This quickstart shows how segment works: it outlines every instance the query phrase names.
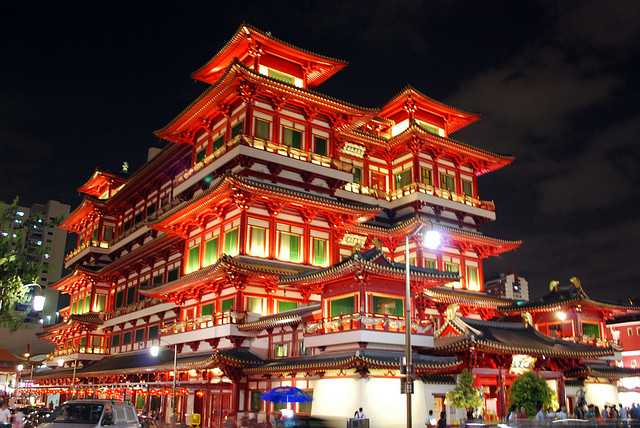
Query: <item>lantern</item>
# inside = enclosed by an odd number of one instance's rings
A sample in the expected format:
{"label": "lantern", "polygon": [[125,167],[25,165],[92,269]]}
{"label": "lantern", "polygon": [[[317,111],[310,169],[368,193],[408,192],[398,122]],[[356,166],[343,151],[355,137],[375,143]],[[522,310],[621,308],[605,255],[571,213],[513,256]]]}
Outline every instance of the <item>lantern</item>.
{"label": "lantern", "polygon": [[182,395],[188,394],[187,393],[187,389],[183,388],[182,388],[177,392]]}
{"label": "lantern", "polygon": [[201,398],[205,395],[206,391],[202,390],[200,390],[196,392],[196,396],[200,398]]}

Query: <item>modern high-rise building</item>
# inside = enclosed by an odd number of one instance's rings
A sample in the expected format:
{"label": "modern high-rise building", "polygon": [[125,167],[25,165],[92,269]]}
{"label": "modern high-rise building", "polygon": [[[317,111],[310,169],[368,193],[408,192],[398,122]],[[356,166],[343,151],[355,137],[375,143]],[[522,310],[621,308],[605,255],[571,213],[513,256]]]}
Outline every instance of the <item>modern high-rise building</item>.
{"label": "modern high-rise building", "polygon": [[484,289],[487,294],[513,300],[519,300],[524,301],[529,300],[529,290],[528,283],[526,279],[518,275],[518,272],[512,271],[507,273],[502,273],[495,277],[485,279]]}

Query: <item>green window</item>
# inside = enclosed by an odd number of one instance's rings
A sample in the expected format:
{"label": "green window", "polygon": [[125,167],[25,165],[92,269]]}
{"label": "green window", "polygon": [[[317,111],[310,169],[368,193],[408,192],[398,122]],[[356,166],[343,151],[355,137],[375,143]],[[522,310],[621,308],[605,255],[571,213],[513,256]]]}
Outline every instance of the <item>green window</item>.
{"label": "green window", "polygon": [[129,305],[135,302],[135,299],[136,291],[135,287],[129,287],[127,290],[127,301],[126,299],[127,305]]}
{"label": "green window", "polygon": [[357,184],[361,184],[362,176],[362,168],[354,166],[353,169],[353,183]]}
{"label": "green window", "polygon": [[330,317],[338,316],[342,314],[351,314],[355,312],[355,296],[349,296],[344,298],[334,299],[330,301]]}
{"label": "green window", "polygon": [[163,281],[162,273],[153,277],[153,285],[157,285],[162,283]]}
{"label": "green window", "polygon": [[281,260],[298,262],[301,261],[300,246],[300,236],[293,234],[284,232],[280,232],[279,249],[279,257]]}
{"label": "green window", "polygon": [[213,303],[208,303],[210,304],[203,305],[201,308],[201,316],[210,315],[214,314],[213,313]]}
{"label": "green window", "polygon": [[238,254],[237,238],[238,232],[238,228],[233,228],[235,229],[230,230],[225,233],[224,242],[224,253],[231,256],[234,256]]}
{"label": "green window", "polygon": [[270,69],[269,68],[268,75],[269,77],[294,85],[295,81],[295,77]]}
{"label": "green window", "polygon": [[86,345],[86,337],[82,337],[80,341],[80,345],[81,347],[85,347]]}
{"label": "green window", "polygon": [[116,298],[115,307],[118,308],[122,307],[124,302],[124,290],[120,291],[116,294]]}
{"label": "green window", "polygon": [[106,299],[106,295],[96,295],[95,297],[95,301],[94,305],[93,312],[100,312],[104,311],[105,307]]}
{"label": "green window", "polygon": [[404,316],[403,306],[404,300],[400,298],[395,298],[384,296],[376,296],[375,294],[372,298],[373,309],[374,313],[379,314],[391,315],[398,316]]}
{"label": "green window", "polygon": [[478,269],[475,267],[469,267],[469,265],[466,269],[467,276],[466,281],[467,285],[467,289],[475,290],[479,290],[478,273]]}
{"label": "green window", "polygon": [[301,148],[302,134],[300,131],[287,127],[283,127],[283,144],[292,147],[299,149]]}
{"label": "green window", "polygon": [[465,195],[469,196],[473,196],[473,185],[471,181],[466,180],[462,180],[463,192]]}
{"label": "green window", "polygon": [[119,346],[120,344],[120,334],[117,334],[112,337],[112,346]]}
{"label": "green window", "polygon": [[313,264],[317,265],[322,266],[326,265],[327,261],[327,241],[323,239],[313,238]]}
{"label": "green window", "polygon": [[267,121],[259,119],[256,119],[256,122],[255,137],[263,139],[269,139],[269,135],[270,123]]}
{"label": "green window", "polygon": [[89,312],[90,310],[90,295],[85,296],[84,305],[83,313]]}
{"label": "green window", "polygon": [[127,332],[123,334],[123,338],[122,343],[123,345],[130,344],[131,342],[131,332]]}
{"label": "green window", "polygon": [[144,328],[140,329],[137,329],[135,332],[135,342],[140,342],[144,340]]}
{"label": "green window", "polygon": [[453,176],[445,174],[441,174],[441,188],[445,190],[451,191],[455,191],[455,180]]}
{"label": "green window", "polygon": [[281,312],[289,310],[296,309],[298,305],[297,302],[284,301],[280,300],[277,303],[277,312]]}
{"label": "green window", "polygon": [[439,128],[436,127],[422,122],[420,122],[420,126],[428,132],[437,135],[439,135]]}
{"label": "green window", "polygon": [[98,229],[96,229],[98,228],[94,229],[92,238],[95,242],[98,238]]}
{"label": "green window", "polygon": [[203,160],[206,156],[206,148],[204,148],[196,153],[195,159],[195,163],[197,163]]}
{"label": "green window", "polygon": [[216,262],[217,258],[218,244],[218,237],[216,237],[205,242],[205,247],[204,262],[204,266],[208,266]]}
{"label": "green window", "polygon": [[250,410],[253,412],[258,412],[262,410],[262,401],[263,401],[260,397],[261,391],[251,391],[250,406]]}
{"label": "green window", "polygon": [[231,138],[233,138],[241,134],[243,129],[243,121],[241,121],[232,127],[231,134]]}
{"label": "green window", "polygon": [[583,336],[590,336],[596,338],[600,338],[600,332],[599,325],[594,323],[586,323],[582,322],[582,328]]}
{"label": "green window", "polygon": [[430,169],[426,168],[422,168],[421,171],[421,175],[422,183],[428,185],[432,185],[432,172]]}
{"label": "green window", "polygon": [[199,259],[200,247],[201,246],[197,245],[189,249],[188,255],[187,272],[192,272],[198,269],[199,267]]}
{"label": "green window", "polygon": [[[312,405],[312,401],[311,400],[307,402],[301,402],[299,405],[299,409],[298,413],[303,414],[311,414]],[[306,389],[305,394],[311,398],[313,398],[313,391],[311,390],[307,390]]]}
{"label": "green window", "polygon": [[151,339],[149,340],[158,338],[159,327],[158,325],[155,325],[150,327],[149,328],[148,338]]}
{"label": "green window", "polygon": [[249,254],[255,256],[262,257],[266,257],[266,252],[265,229],[260,227],[253,226],[249,226],[249,234],[250,238],[249,247]]}
{"label": "green window", "polygon": [[453,263],[445,262],[444,264],[445,272],[455,273],[459,273],[459,265],[455,263]]}
{"label": "green window", "polygon": [[222,135],[212,142],[212,151],[215,151],[221,148],[224,144],[224,135]]}
{"label": "green window", "polygon": [[275,346],[275,350],[274,355],[275,353],[275,358],[280,358],[287,357],[288,355],[288,345],[287,343],[284,343],[280,344],[276,344]]}
{"label": "green window", "polygon": [[230,299],[226,299],[221,302],[221,310],[222,312],[230,310],[232,310],[234,305],[234,299],[232,298],[228,298]]}
{"label": "green window", "polygon": [[405,186],[409,185],[411,182],[411,169],[407,169],[394,176],[395,182],[395,189],[401,189]]}
{"label": "green window", "polygon": [[314,136],[314,152],[319,155],[326,156],[327,154],[327,139],[322,137],[316,136]]}
{"label": "green window", "polygon": [[248,300],[248,306],[247,310],[250,312],[261,314],[262,312],[262,307],[263,299],[258,297],[249,297]]}
{"label": "green window", "polygon": [[103,233],[103,240],[108,242],[112,240],[113,238],[114,229],[111,227],[105,227]]}
{"label": "green window", "polygon": [[179,273],[177,268],[168,272],[167,279],[168,282],[174,281],[178,279]]}
{"label": "green window", "polygon": [[425,258],[424,261],[424,268],[431,269],[436,269],[436,261],[432,259],[429,259]]}

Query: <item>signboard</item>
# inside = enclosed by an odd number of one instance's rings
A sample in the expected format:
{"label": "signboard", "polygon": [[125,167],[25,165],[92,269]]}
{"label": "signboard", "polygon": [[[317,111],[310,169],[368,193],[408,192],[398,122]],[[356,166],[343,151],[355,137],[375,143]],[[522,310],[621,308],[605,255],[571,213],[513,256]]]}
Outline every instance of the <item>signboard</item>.
{"label": "signboard", "polygon": [[515,374],[522,374],[525,372],[532,370],[537,359],[528,355],[517,354],[512,356],[512,363],[509,372]]}
{"label": "signboard", "polygon": [[360,247],[364,246],[365,243],[367,238],[364,236],[353,234],[345,234],[342,239],[340,243],[343,245],[347,245],[351,247],[359,246]]}
{"label": "signboard", "polygon": [[366,148],[364,146],[356,144],[350,142],[346,142],[343,147],[342,150],[343,153],[350,155],[355,157],[364,158],[365,152],[366,152]]}

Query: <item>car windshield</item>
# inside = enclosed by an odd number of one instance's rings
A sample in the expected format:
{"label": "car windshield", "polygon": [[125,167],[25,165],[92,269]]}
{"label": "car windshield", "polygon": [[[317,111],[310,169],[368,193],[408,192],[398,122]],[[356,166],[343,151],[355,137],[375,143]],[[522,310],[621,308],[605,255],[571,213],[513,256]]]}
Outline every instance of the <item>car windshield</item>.
{"label": "car windshield", "polygon": [[51,421],[58,423],[90,424],[94,425],[98,423],[104,408],[104,404],[86,403],[65,403],[53,412],[50,418]]}

